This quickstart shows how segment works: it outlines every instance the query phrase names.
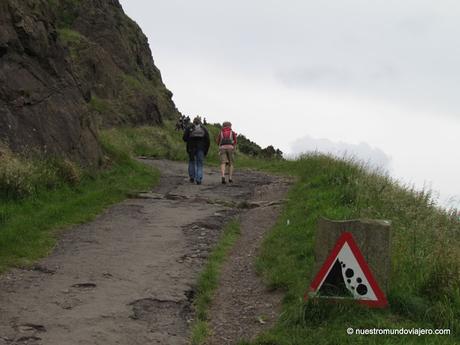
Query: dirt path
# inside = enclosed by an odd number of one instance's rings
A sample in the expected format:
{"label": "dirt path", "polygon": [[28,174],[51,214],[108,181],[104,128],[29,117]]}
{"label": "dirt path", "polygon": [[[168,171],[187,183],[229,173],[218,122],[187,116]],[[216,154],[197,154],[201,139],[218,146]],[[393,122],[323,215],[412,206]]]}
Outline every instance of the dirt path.
{"label": "dirt path", "polygon": [[287,181],[279,180],[267,185],[256,187],[255,194],[252,198],[253,202],[262,206],[248,211],[241,216],[241,235],[235,244],[221,272],[219,287],[213,301],[210,312],[210,320],[211,336],[207,345],[225,345],[236,344],[242,340],[250,340],[263,331],[273,326],[280,312],[282,296],[281,292],[269,291],[256,273],[255,262],[260,246],[268,230],[272,228],[276,221],[281,207],[281,200],[285,197],[288,187]]}
{"label": "dirt path", "polygon": [[[254,200],[275,201],[281,196],[276,193],[259,193],[269,186],[279,185],[279,179],[264,174],[248,171],[236,173],[234,185],[221,185],[216,169],[206,169],[204,184],[199,186],[188,183],[185,164],[163,161],[144,161],[159,168],[163,172],[160,184],[154,191],[142,194],[110,208],[93,222],[75,227],[62,235],[53,253],[41,261],[31,270],[14,270],[0,277],[0,344],[44,344],[48,345],[101,344],[187,344],[190,320],[194,317],[191,306],[196,278],[211,248],[218,238],[224,223],[237,214],[242,214],[244,229],[251,226],[247,221],[255,210],[268,211],[271,207],[265,203],[251,204]],[[263,206],[248,211],[241,206]],[[265,216],[255,222],[261,225]]]}

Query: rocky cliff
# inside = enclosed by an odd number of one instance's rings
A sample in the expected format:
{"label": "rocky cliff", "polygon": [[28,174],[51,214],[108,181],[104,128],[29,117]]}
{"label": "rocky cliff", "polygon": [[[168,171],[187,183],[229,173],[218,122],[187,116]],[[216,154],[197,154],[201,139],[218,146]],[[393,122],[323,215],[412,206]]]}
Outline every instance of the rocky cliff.
{"label": "rocky cliff", "polygon": [[175,116],[177,111],[171,99],[172,95],[163,84],[159,70],[155,67],[147,39],[138,26],[124,14],[122,7],[117,0],[0,0],[0,140],[16,151],[32,150],[36,148],[51,154],[62,154],[86,163],[97,164],[101,156],[101,151],[97,141],[97,129],[101,126],[110,126],[122,124],[159,124],[163,119]]}

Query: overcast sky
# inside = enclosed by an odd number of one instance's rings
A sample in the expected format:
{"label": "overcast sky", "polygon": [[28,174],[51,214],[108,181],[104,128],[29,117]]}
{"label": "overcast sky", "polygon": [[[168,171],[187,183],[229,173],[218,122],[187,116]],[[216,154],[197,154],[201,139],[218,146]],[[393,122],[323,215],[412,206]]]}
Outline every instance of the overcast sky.
{"label": "overcast sky", "polygon": [[[435,1],[413,0],[327,0],[323,1],[301,0],[254,0],[250,1],[174,0],[121,0],[124,9],[142,28],[148,37],[156,64],[162,72],[164,81],[174,94],[174,102],[184,114],[202,114],[212,122],[231,120],[237,132],[243,133],[263,146],[273,144],[287,154],[294,155],[304,151],[316,149],[340,154],[345,151],[384,167],[395,177],[420,188],[426,186],[441,192],[440,201],[447,206],[447,199],[460,195],[460,96],[460,2],[452,0]],[[458,198],[452,205],[460,206]]]}

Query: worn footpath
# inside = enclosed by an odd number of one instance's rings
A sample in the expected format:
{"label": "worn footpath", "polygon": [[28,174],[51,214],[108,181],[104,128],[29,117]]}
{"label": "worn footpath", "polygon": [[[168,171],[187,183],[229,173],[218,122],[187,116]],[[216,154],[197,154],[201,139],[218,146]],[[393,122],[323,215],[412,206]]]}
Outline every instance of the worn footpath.
{"label": "worn footpath", "polygon": [[[147,163],[159,168],[162,174],[159,185],[152,191],[146,191],[110,208],[90,223],[73,227],[62,234],[52,254],[29,269],[14,269],[0,277],[0,345],[11,344],[53,345],[94,344],[187,344],[193,315],[194,284],[207,256],[218,239],[224,224],[236,216],[241,217],[242,235],[224,266],[218,291],[211,311],[213,335],[210,340],[214,344],[232,344],[242,337],[251,337],[261,329],[260,325],[270,324],[276,316],[279,304],[279,296],[264,289],[253,268],[253,260],[263,235],[275,221],[287,184],[283,179],[257,172],[246,171],[237,172],[233,185],[221,185],[217,169],[206,169],[203,185],[197,186],[187,180],[185,163],[156,160],[143,160]],[[266,302],[259,303],[262,296]],[[236,316],[247,315],[242,319]]]}

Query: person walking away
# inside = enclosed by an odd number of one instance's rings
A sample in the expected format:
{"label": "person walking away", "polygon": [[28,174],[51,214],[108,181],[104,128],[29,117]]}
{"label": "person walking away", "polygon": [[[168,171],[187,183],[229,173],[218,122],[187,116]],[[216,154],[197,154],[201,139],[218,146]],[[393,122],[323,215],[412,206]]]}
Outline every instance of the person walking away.
{"label": "person walking away", "polygon": [[233,183],[234,159],[234,154],[236,149],[237,141],[237,135],[232,129],[232,124],[227,121],[223,123],[222,128],[216,140],[219,147],[219,153],[221,165],[221,176],[222,184],[226,183],[225,173],[226,167],[228,164],[229,183]]}
{"label": "person walking away", "polygon": [[200,185],[203,179],[203,168],[204,158],[208,153],[210,145],[210,139],[208,130],[201,124],[201,118],[197,115],[194,119],[191,125],[186,128],[183,135],[183,139],[186,143],[186,149],[189,156],[189,162],[188,171],[191,184],[195,182]]}

